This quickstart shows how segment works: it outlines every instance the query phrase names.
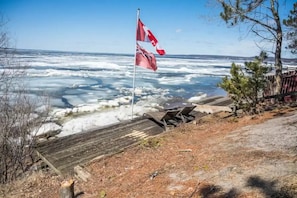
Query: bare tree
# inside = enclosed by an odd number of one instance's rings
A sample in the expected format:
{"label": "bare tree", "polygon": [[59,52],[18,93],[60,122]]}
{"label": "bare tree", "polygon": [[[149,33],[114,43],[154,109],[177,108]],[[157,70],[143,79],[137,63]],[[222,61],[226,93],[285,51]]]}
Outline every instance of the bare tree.
{"label": "bare tree", "polygon": [[274,47],[275,66],[276,80],[275,94],[280,94],[281,88],[282,63],[281,58],[282,44],[283,34],[280,17],[279,16],[279,0],[217,0],[222,6],[224,10],[220,15],[223,20],[228,24],[232,26],[235,26],[241,23],[246,22],[250,24],[250,31],[263,40],[271,42],[275,44]]}
{"label": "bare tree", "polygon": [[40,126],[44,118],[35,112],[38,104],[42,104],[38,100],[30,97],[25,81],[26,73],[26,67],[20,65],[17,61],[15,55],[16,51],[10,48],[9,39],[4,27],[4,21],[2,17],[0,20],[0,183],[7,183],[17,178],[21,174],[28,169],[28,168],[32,163],[34,147],[36,140],[35,135],[32,133],[36,127]]}

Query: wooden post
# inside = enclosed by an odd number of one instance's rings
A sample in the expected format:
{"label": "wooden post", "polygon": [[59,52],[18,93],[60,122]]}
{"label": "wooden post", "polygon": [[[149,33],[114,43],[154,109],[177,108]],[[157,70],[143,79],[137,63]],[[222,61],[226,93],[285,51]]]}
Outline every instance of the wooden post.
{"label": "wooden post", "polygon": [[81,167],[81,166],[78,165],[74,167],[74,171],[76,175],[80,180],[81,178],[84,182],[88,182],[86,181],[91,178],[91,174]]}
{"label": "wooden post", "polygon": [[60,198],[74,198],[74,182],[71,178],[70,180],[64,181],[61,183],[60,192]]}

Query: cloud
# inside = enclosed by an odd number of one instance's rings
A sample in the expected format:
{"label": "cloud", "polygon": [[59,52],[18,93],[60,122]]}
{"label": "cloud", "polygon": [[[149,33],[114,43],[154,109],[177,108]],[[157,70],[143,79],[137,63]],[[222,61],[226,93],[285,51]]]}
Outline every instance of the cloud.
{"label": "cloud", "polygon": [[182,29],[176,29],[175,32],[178,33],[182,32]]}

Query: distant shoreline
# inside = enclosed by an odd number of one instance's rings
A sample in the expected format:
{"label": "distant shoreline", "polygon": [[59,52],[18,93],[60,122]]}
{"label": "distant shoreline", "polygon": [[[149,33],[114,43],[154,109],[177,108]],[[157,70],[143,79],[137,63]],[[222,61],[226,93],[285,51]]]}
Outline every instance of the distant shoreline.
{"label": "distant shoreline", "polygon": [[[201,54],[166,54],[165,56],[161,56],[157,54],[155,54],[156,57],[163,58],[182,58],[185,56],[196,58],[199,57],[208,58],[208,57],[227,58],[225,59],[232,58],[236,58],[249,59],[253,60],[256,55],[255,53],[255,56],[247,56],[227,55],[221,55]],[[110,52],[93,52],[75,51],[71,51],[57,50],[37,49],[16,49],[10,48],[11,50],[22,51],[41,52],[39,51],[46,52],[50,52],[65,53],[84,54],[89,54],[108,55],[114,55],[133,56],[134,58],[134,54],[132,53],[124,53],[118,52],[114,53]],[[283,57],[282,60],[293,61],[297,63],[297,58],[291,58]],[[268,61],[274,61],[274,57],[268,57]]]}

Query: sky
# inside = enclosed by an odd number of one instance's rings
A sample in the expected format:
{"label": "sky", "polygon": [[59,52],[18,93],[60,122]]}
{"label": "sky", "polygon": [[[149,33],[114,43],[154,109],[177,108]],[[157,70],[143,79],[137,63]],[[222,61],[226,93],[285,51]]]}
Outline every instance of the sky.
{"label": "sky", "polygon": [[[191,54],[214,55],[255,56],[259,54],[260,48],[256,45],[254,36],[246,33],[244,25],[239,28],[228,28],[225,23],[219,16],[221,9],[215,2],[215,0],[0,0],[0,12],[8,22],[4,27],[7,31],[16,48],[25,49],[34,49],[68,51],[87,52],[118,53],[126,53],[133,54],[135,50],[135,37],[137,13],[137,9],[140,8],[140,18],[144,24],[148,27],[157,38],[161,47],[165,49],[167,54]],[[286,0],[286,5],[281,5],[281,18],[287,17],[295,0]],[[283,54],[284,57],[291,57],[290,53],[284,49]],[[150,46],[147,50],[154,52],[154,48]],[[266,44],[260,47],[272,48]]]}

